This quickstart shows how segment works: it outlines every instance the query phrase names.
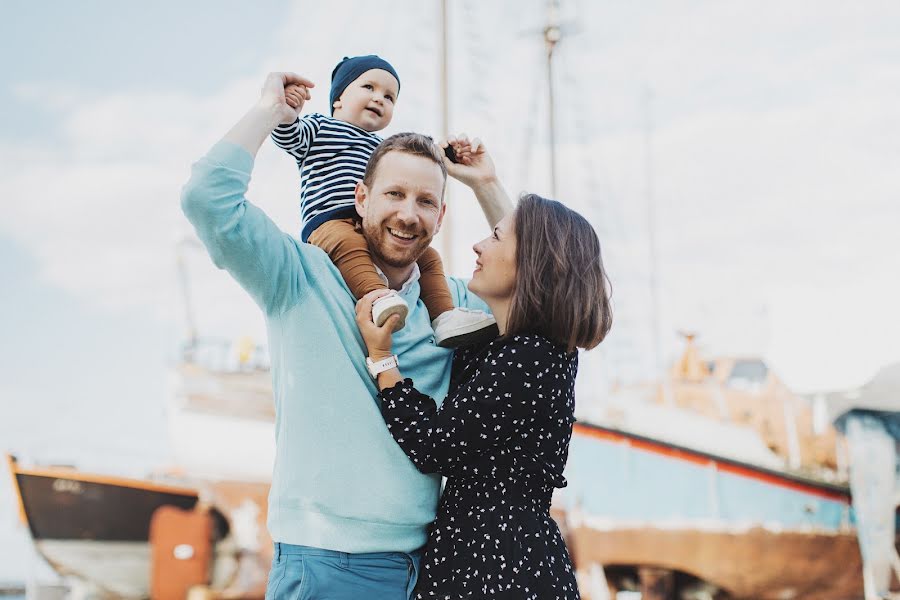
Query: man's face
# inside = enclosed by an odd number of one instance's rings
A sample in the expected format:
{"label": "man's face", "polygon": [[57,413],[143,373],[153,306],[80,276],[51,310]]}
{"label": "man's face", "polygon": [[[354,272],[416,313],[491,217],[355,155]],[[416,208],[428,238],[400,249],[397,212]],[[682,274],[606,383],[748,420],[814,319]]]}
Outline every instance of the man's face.
{"label": "man's face", "polygon": [[363,230],[375,259],[385,265],[396,268],[410,267],[428,246],[440,227],[446,207],[442,200],[445,179],[440,166],[427,158],[398,151],[391,151],[384,155],[379,162],[370,187],[359,182],[356,193],[356,208],[363,221]]}

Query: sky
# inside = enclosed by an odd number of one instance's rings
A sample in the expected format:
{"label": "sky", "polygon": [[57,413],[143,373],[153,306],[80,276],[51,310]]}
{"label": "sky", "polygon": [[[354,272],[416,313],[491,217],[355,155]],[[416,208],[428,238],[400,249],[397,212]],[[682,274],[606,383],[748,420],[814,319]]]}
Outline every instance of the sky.
{"label": "sky", "polygon": [[[705,354],[761,355],[790,387],[803,392],[860,386],[884,364],[900,360],[900,51],[900,4],[888,1],[759,3],[747,0],[616,3],[562,1],[563,36],[554,56],[558,189],[549,183],[546,66],[541,31],[547,15],[543,0],[456,0],[449,11],[449,107],[452,132],[478,135],[492,153],[507,190],[555,196],[588,217],[598,231],[613,286],[616,321],[607,341],[580,361],[579,392],[586,400],[600,395],[610,382],[647,379],[678,355],[680,330],[696,331]],[[317,82],[308,110],[324,112],[331,69],[342,56],[377,53],[393,62],[403,85],[389,133],[412,129],[440,137],[439,4],[433,1],[387,0],[381,3],[243,2],[56,2],[0,4],[0,241],[0,447],[37,460],[138,474],[166,461],[165,377],[187,332],[175,264],[178,243],[193,236],[177,202],[191,165],[252,105],[267,71],[294,70]],[[251,301],[197,249],[184,251],[199,334],[226,339],[246,334],[264,342],[263,321]],[[298,173],[290,160],[268,143],[258,157],[248,196],[290,233],[298,231]],[[451,186],[448,223],[437,243],[453,275],[468,276],[475,265],[471,245],[488,233],[475,202],[460,186]],[[26,543],[13,521],[7,481],[0,476],[0,548]],[[0,563],[0,582],[28,570],[23,553]]]}

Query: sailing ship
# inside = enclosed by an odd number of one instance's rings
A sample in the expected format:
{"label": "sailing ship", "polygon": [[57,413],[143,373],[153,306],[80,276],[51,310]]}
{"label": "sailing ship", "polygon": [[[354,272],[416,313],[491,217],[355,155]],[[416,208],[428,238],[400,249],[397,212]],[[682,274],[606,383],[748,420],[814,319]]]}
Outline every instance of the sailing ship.
{"label": "sailing ship", "polygon": [[846,443],[827,419],[816,418],[816,404],[791,393],[759,358],[725,358],[712,362],[701,361],[692,337],[687,335],[685,352],[662,383],[622,387],[584,411],[575,425],[566,476],[570,485],[557,498],[557,515],[570,546],[585,597],[614,599],[619,591],[641,591],[645,598],[715,598],[841,600],[864,597],[864,570],[858,537],[860,516],[848,480],[848,471],[861,468],[850,462]]}

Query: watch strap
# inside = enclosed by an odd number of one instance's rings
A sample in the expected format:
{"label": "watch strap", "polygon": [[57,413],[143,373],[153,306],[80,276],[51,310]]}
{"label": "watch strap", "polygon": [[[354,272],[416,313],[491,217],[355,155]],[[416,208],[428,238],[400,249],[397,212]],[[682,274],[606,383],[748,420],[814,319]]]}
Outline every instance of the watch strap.
{"label": "watch strap", "polygon": [[392,355],[385,358],[375,361],[367,357],[366,361],[367,367],[373,379],[376,379],[379,374],[390,369],[399,367],[398,357],[396,355]]}

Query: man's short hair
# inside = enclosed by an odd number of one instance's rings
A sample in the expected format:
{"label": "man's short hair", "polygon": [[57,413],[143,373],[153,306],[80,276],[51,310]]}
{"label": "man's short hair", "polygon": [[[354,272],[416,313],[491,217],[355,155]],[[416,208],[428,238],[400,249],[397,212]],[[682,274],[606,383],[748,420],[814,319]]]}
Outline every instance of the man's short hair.
{"label": "man's short hair", "polygon": [[379,162],[389,152],[396,151],[423,157],[432,161],[440,167],[444,181],[447,179],[447,170],[439,149],[431,137],[421,134],[409,132],[395,134],[383,140],[376,148],[368,160],[362,182],[369,188],[374,180]]}

